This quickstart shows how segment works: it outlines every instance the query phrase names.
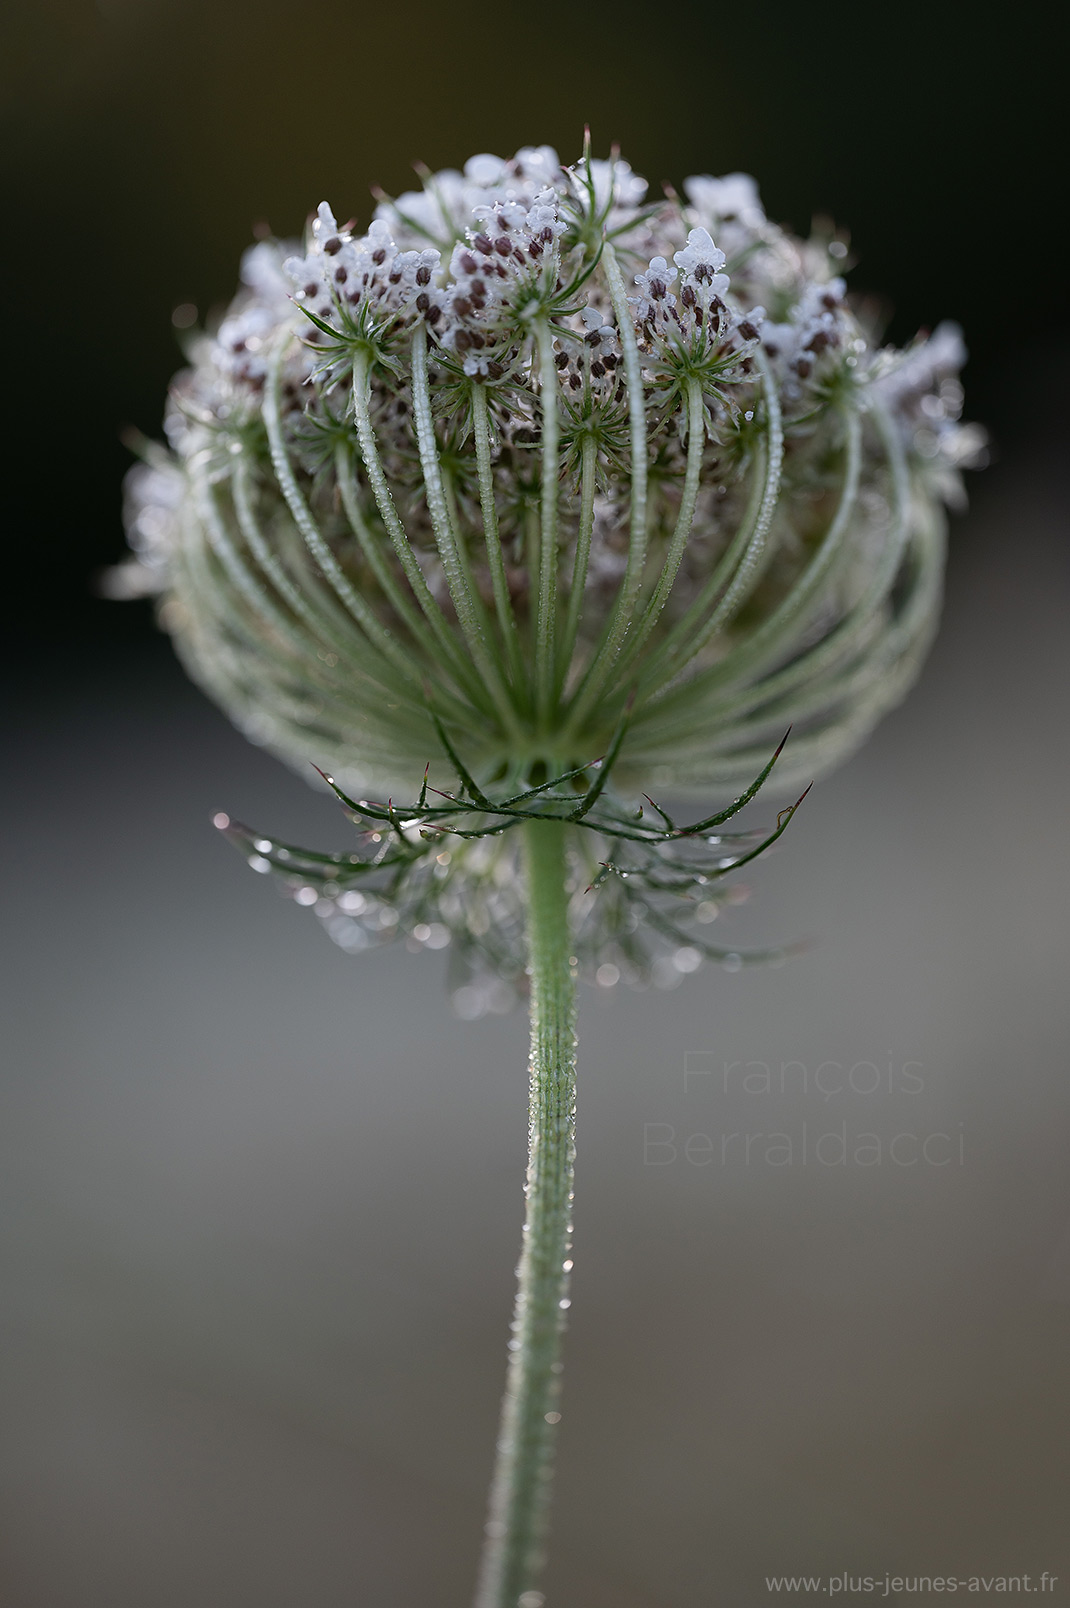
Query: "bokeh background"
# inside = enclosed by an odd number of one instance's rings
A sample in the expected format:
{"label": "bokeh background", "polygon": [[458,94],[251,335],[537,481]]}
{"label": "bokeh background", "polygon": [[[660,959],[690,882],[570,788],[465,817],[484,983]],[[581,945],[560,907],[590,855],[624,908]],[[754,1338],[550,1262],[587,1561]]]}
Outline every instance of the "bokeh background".
{"label": "bokeh background", "polygon": [[[2,1439],[0,1601],[20,1608],[413,1608],[466,1602],[482,1522],[521,1215],[525,1030],[520,1016],[464,1024],[449,1014],[439,957],[390,951],[349,959],[244,867],[208,826],[216,807],[302,841],[342,845],[345,827],[330,803],[241,739],[182,677],[146,606],[101,601],[93,577],[120,554],[121,427],[158,431],[164,387],[178,360],[171,311],[224,303],[254,225],[295,233],[318,200],[366,216],[369,183],[404,188],[414,157],[437,167],[543,140],[577,155],[585,121],[654,181],[743,168],[760,176],[769,212],[803,230],[817,211],[852,226],[856,287],[885,296],[893,339],[949,315],[967,328],[969,413],[992,430],[995,456],[954,528],[945,626],[920,687],[843,772],[819,785],[731,924],[734,943],[814,935],[809,953],[778,972],[695,975],[669,995],[590,994],[583,998],[579,1238],[548,1603],[554,1608],[760,1608],[772,1574],[1058,1574],[1051,1601],[1070,1600],[1067,1510],[1070,1291],[1066,930],[1070,614],[1065,508],[1068,349],[1059,226],[1060,62],[1043,6],[704,4],[281,4],[276,0],[40,0],[8,21],[0,144],[6,317],[4,943]],[[790,1134],[792,1165],[770,1167],[749,1134]],[[860,1162],[862,1133],[880,1141],[880,1162]]]}

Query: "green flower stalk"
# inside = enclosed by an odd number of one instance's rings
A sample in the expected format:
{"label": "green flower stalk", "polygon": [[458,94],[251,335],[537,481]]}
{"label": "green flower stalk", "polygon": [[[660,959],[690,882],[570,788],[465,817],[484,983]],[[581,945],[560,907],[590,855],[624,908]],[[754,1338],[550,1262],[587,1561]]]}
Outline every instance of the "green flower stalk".
{"label": "green flower stalk", "polygon": [[[800,798],[766,832],[721,831],[769,777],[800,784],[845,757],[913,682],[936,625],[944,560],[944,504],[961,498],[960,468],[981,460],[981,432],[959,423],[962,338],[951,324],[899,351],[878,347],[840,278],[848,247],[836,233],[799,241],[768,221],[749,177],[696,178],[659,201],[619,157],[564,166],[543,146],[426,177],[422,191],[381,200],[367,234],[358,235],[321,204],[301,248],[265,240],[245,254],[242,289],[217,329],[196,336],[170,396],[167,449],[151,448],[128,480],[128,523],[134,555],[114,589],[160,593],[160,614],[190,672],[252,739],[305,769],[312,760],[359,830],[354,853],[316,854],[216,818],[257,870],[269,873],[351,951],[402,933],[412,947],[451,947],[455,1007],[471,1017],[529,995],[532,1027],[527,1222],[478,1608],[536,1608],[569,1273],[575,1135],[575,979],[671,986],[708,958],[735,969],[748,956],[710,944],[707,929],[732,894],[724,879],[782,834]],[[733,801],[684,827],[640,789]]]}

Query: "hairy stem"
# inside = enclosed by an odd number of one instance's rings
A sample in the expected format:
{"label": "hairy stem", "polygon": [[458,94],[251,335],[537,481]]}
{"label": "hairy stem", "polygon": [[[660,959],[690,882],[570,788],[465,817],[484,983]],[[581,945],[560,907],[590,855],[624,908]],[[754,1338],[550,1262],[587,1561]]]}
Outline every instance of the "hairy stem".
{"label": "hairy stem", "polygon": [[340,442],[335,451],[334,462],[342,504],[350,527],[380,588],[394,611],[405,624],[416,643],[421,644],[427,635],[418,613],[391,571],[386,555],[365,519],[361,506],[350,445]]}
{"label": "hairy stem", "polygon": [[764,444],[759,447],[752,496],[741,526],[710,578],[687,612],[666,634],[656,651],[649,656],[643,674],[643,693],[651,693],[677,676],[701,651],[708,641],[726,626],[738,612],[762,574],[769,552],[769,532],[779,495],[783,456],[783,428],[778,394],[767,358],[759,350],[754,357],[762,379],[767,418]]}
{"label": "hairy stem", "polygon": [[536,615],[534,676],[537,714],[542,723],[548,720],[554,692],[557,595],[559,461],[560,424],[558,406],[558,378],[554,359],[552,330],[547,320],[541,319],[537,325],[536,339],[539,358],[540,399],[542,417],[542,455],[541,516]]}
{"label": "hairy stem", "polygon": [[377,447],[368,401],[369,367],[367,358],[359,356],[354,362],[352,399],[359,446],[365,470],[381,519],[410,586],[457,683],[461,685],[476,708],[486,708],[482,687],[461,653],[441,609],[431,593],[395,506]]}
{"label": "hairy stem", "polygon": [[621,672],[640,650],[656,624],[674,583],[693,526],[700,484],[705,435],[701,383],[693,376],[687,383],[688,450],[685,478],[676,527],[662,566],[662,570],[639,624],[626,641],[617,660],[617,672]]}
{"label": "hairy stem", "polygon": [[472,409],[473,429],[488,566],[490,571],[498,623],[512,678],[515,696],[523,685],[524,677],[517,623],[510,596],[502,551],[494,490],[488,406],[484,387],[477,382],[472,385]]}
{"label": "hairy stem", "polygon": [[549,1501],[552,1447],[560,1382],[559,1354],[568,1301],[575,1127],[575,987],[571,971],[565,851],[566,831],[562,824],[533,820],[524,824],[531,990],[529,1137],[525,1225],[509,1363],[476,1608],[515,1608],[538,1574]]}
{"label": "hairy stem", "polygon": [[603,260],[621,344],[628,406],[631,449],[631,485],[628,558],[625,573],[599,646],[575,695],[570,714],[570,727],[577,730],[586,718],[616,666],[617,657],[632,622],[632,613],[641,588],[647,551],[647,419],[642,377],[642,361],[637,345],[625,284],[613,247],[606,242]]}
{"label": "hairy stem", "polygon": [[594,520],[595,481],[597,462],[597,442],[590,434],[583,442],[581,460],[581,502],[577,540],[562,647],[559,681],[559,690],[563,691],[567,681],[580,621],[589,562]]}

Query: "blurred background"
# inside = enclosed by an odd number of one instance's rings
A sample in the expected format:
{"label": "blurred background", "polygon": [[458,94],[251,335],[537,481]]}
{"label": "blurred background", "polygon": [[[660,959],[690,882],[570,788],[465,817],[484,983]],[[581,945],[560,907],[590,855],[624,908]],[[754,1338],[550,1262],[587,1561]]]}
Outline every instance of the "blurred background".
{"label": "blurred background", "polygon": [[[548,1602],[552,1608],[758,1608],[773,1574],[1062,1574],[1051,1600],[1070,1600],[1066,1510],[1070,1304],[1066,938],[1070,612],[1065,511],[1067,327],[1058,231],[1059,58],[1039,5],[694,5],[280,4],[275,0],[42,0],[7,23],[1,144],[7,306],[4,833],[3,1312],[0,1600],[14,1608],[401,1608],[468,1601],[489,1473],[522,1204],[525,1026],[520,1016],[464,1024],[449,1013],[439,956],[345,956],[211,833],[217,807],[298,841],[342,847],[346,828],[332,805],[239,737],[182,676],[146,605],[98,600],[93,577],[121,554],[122,427],[158,432],[166,382],[179,361],[172,310],[224,304],[254,226],[295,234],[318,200],[366,218],[370,183],[403,189],[416,157],[436,168],[542,141],[578,156],[584,123],[653,181],[742,168],[759,176],[769,214],[804,231],[816,211],[852,227],[855,287],[886,297],[892,339],[951,316],[968,334],[967,413],[992,431],[995,456],[953,529],[946,624],[920,686],[852,763],[818,787],[728,926],[739,945],[814,935],[810,952],[780,971],[697,974],[670,994],[583,997],[577,1260]],[[790,1164],[769,1164],[771,1133],[791,1138]]]}

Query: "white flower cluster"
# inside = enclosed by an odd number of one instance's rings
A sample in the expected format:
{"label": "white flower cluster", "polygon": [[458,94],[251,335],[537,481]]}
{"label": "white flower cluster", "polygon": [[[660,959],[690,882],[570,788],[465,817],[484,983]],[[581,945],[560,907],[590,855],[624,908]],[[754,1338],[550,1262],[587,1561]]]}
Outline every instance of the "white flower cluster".
{"label": "white flower cluster", "polygon": [[[647,184],[620,158],[563,168],[552,147],[523,148],[510,160],[481,154],[457,170],[428,175],[424,189],[381,201],[367,233],[358,237],[323,203],[314,218],[302,255],[265,241],[246,254],[242,270],[244,289],[214,335],[195,345],[193,371],[178,383],[170,434],[184,457],[205,447],[205,428],[234,429],[258,402],[274,343],[301,331],[286,353],[284,405],[300,438],[299,412],[348,373],[347,346],[367,332],[397,339],[406,326],[422,319],[435,349],[473,380],[524,382],[532,363],[522,361],[532,316],[579,262],[583,229],[594,216],[624,256],[642,253],[628,301],[655,398],[665,370],[715,355],[719,389],[754,378],[749,355],[759,340],[778,377],[786,414],[806,415],[847,367],[859,385],[871,380],[901,419],[908,447],[950,469],[946,493],[954,495],[954,469],[976,457],[978,434],[957,424],[953,379],[965,353],[940,335],[939,365],[919,356],[920,346],[894,362],[870,348],[849,303],[830,248],[794,240],[766,219],[753,178],[743,174],[692,177],[685,182],[686,205],[672,200],[644,209]],[[597,272],[585,285],[579,311],[555,318],[559,368],[566,388],[606,401],[619,387],[612,374],[621,354],[617,317]],[[909,391],[914,399],[908,410],[895,400]]]}
{"label": "white flower cluster", "polygon": [[803,393],[803,383],[813,376],[824,353],[836,361],[846,354],[851,367],[856,365],[858,352],[864,351],[866,343],[856,334],[854,323],[845,303],[846,286],[842,278],[835,278],[825,283],[809,283],[792,309],[789,319],[782,323],[766,322],[761,333],[764,350],[774,359],[788,398],[795,400]]}
{"label": "white flower cluster", "polygon": [[314,347],[329,339],[328,329],[341,337],[370,317],[380,326],[389,325],[400,313],[421,303],[418,311],[429,313],[433,299],[438,306],[437,276],[440,270],[440,254],[436,249],[400,251],[385,221],[375,220],[366,235],[355,240],[349,230],[339,226],[328,204],[321,203],[312,224],[311,235],[305,257],[287,257],[283,268],[293,288],[293,300],[314,322],[305,339]]}
{"label": "white flower cluster", "polygon": [[954,507],[963,507],[964,498],[959,470],[982,468],[987,461],[987,438],[981,426],[959,421],[964,397],[959,375],[967,355],[960,326],[945,320],[929,336],[923,336],[902,352],[891,351],[878,354],[872,369],[871,393],[892,411],[914,455],[926,468],[935,493]]}
{"label": "white flower cluster", "polygon": [[436,330],[441,346],[461,357],[465,374],[496,379],[503,373],[502,350],[526,332],[523,320],[526,307],[537,305],[537,284],[547,281],[552,288],[556,283],[558,267],[558,243],[566,228],[556,191],[548,188],[535,196],[530,207],[518,200],[498,200],[491,204],[479,204],[472,210],[478,226],[466,230],[466,239],[455,246],[450,259],[450,286],[443,298],[444,318]]}
{"label": "white flower cluster", "polygon": [[690,229],[685,247],[674,252],[671,266],[662,254],[652,258],[646,270],[634,277],[640,295],[629,299],[633,306],[644,351],[663,363],[667,355],[671,371],[675,354],[685,354],[690,364],[713,374],[706,359],[715,360],[720,384],[752,372],[743,366],[748,348],[757,343],[764,319],[764,308],[759,305],[744,309],[727,305],[730,280],[724,269],[726,258],[704,226]]}
{"label": "white flower cluster", "polygon": [[282,269],[280,249],[272,243],[264,240],[244,253],[241,268],[242,283],[246,288],[218,328],[209,356],[221,373],[237,383],[256,389],[262,387],[267,371],[268,354],[282,327],[294,321],[290,282]]}
{"label": "white flower cluster", "polygon": [[[917,663],[938,595],[938,504],[960,497],[959,469],[979,459],[980,433],[960,423],[962,340],[951,325],[897,353],[874,344],[841,278],[847,246],[839,237],[801,240],[769,221],[748,175],[698,176],[659,199],[620,157],[565,166],[549,146],[425,176],[423,189],[380,201],[365,234],[320,205],[302,246],[265,240],[244,256],[241,290],[217,328],[194,337],[165,422],[171,448],[131,474],[126,511],[134,557],[126,590],[163,590],[188,663],[250,730],[285,754],[304,755],[313,728],[321,758],[340,774],[394,777],[429,758],[428,687],[438,719],[457,728],[468,709],[486,765],[506,767],[561,722],[557,759],[604,749],[629,686],[637,686],[627,763],[658,786],[738,779],[790,719],[808,720],[813,745],[793,750],[813,771],[856,739]],[[911,570],[903,554],[924,537],[903,512],[909,482],[929,546]],[[849,658],[886,631],[888,666]],[[898,617],[913,589],[925,588],[914,615]]]}
{"label": "white flower cluster", "polygon": [[548,146],[521,149],[510,161],[486,153],[470,158],[463,171],[445,170],[426,176],[423,190],[406,192],[395,199],[383,197],[376,209],[375,219],[386,223],[394,239],[404,248],[434,243],[447,258],[454,243],[464,237],[479,209],[493,207],[497,202],[514,203],[530,208],[539,194],[549,190],[562,194],[569,182],[554,150]]}

